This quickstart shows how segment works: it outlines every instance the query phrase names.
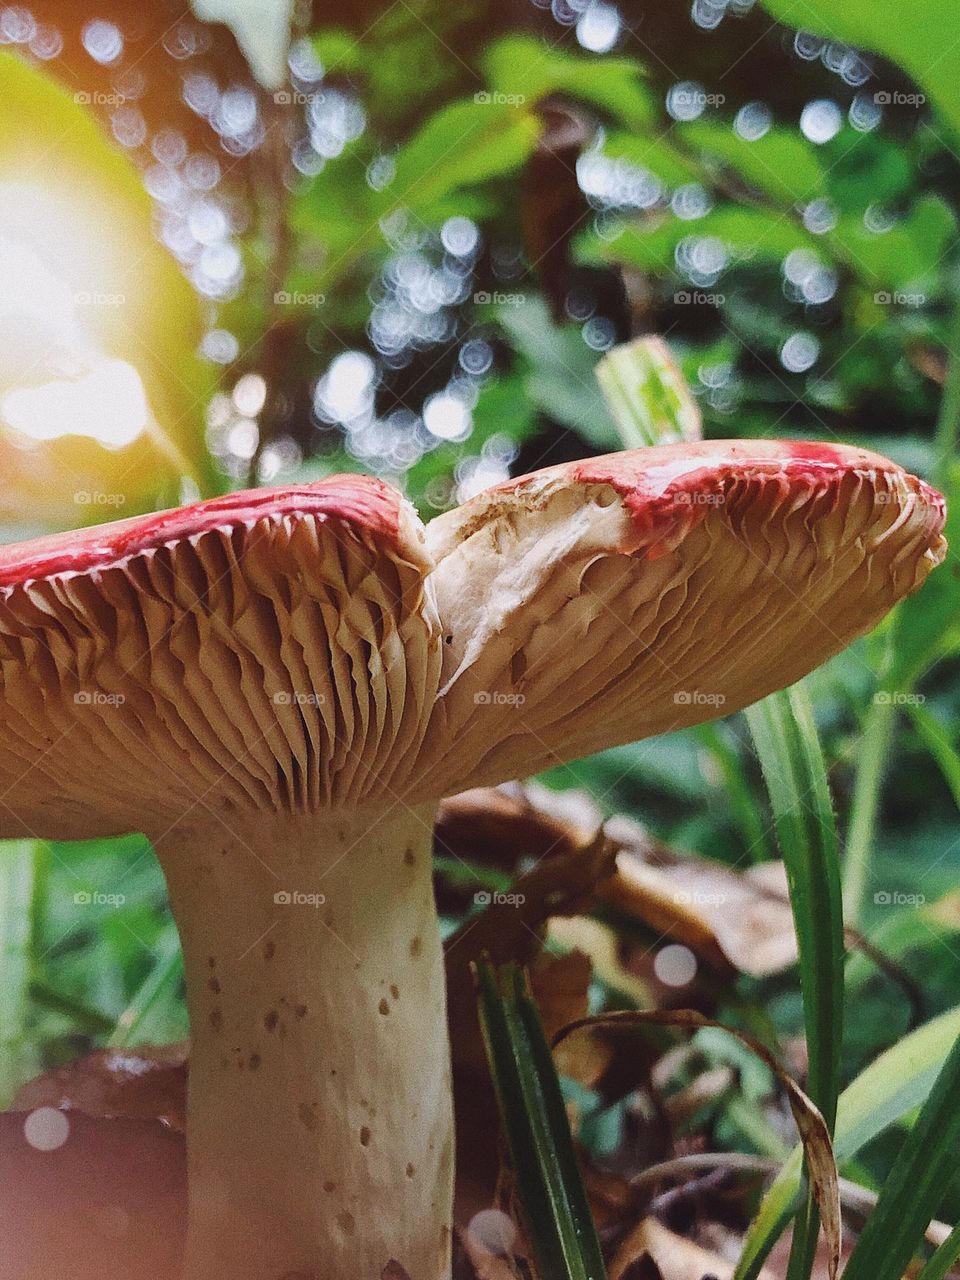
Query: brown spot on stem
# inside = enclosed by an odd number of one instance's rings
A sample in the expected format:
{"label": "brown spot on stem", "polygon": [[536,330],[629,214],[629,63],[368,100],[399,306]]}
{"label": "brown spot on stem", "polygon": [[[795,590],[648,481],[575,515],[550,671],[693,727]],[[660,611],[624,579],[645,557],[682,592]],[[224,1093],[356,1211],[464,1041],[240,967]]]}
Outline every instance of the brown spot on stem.
{"label": "brown spot on stem", "polygon": [[408,848],[405,853],[404,857],[404,861],[407,866],[414,866],[416,861],[414,851],[410,848]]}
{"label": "brown spot on stem", "polygon": [[395,1001],[399,999],[400,995],[399,989],[397,985],[392,984],[390,988],[390,992],[392,997]]}
{"label": "brown spot on stem", "polygon": [[274,1031],[279,1021],[279,1016],[276,1010],[271,1010],[263,1017],[264,1025],[267,1031],[270,1032]]}
{"label": "brown spot on stem", "polygon": [[223,1016],[222,1011],[218,1008],[213,1008],[209,1015],[209,1024],[213,1031],[218,1032],[222,1029],[223,1021]]}
{"label": "brown spot on stem", "polygon": [[414,1178],[416,1172],[415,1167],[412,1163],[408,1163],[405,1170],[407,1179],[411,1179]]}
{"label": "brown spot on stem", "polygon": [[297,1018],[301,1019],[305,1017],[308,1011],[307,1005],[302,1003],[295,1006],[295,1014]]}
{"label": "brown spot on stem", "polygon": [[344,1211],[337,1216],[337,1223],[346,1235],[352,1235],[355,1230],[355,1219],[351,1213]]}
{"label": "brown spot on stem", "polygon": [[270,961],[275,954],[276,949],[275,944],[272,940],[268,940],[263,947],[263,957],[265,961]]}
{"label": "brown spot on stem", "polygon": [[371,1139],[371,1132],[368,1126],[363,1126],[360,1130],[360,1141],[362,1147],[368,1147]]}
{"label": "brown spot on stem", "polygon": [[215,994],[219,995],[222,989],[219,980],[212,976],[207,983],[209,989]]}
{"label": "brown spot on stem", "polygon": [[415,937],[411,942],[410,947],[410,953],[413,958],[418,958],[422,952],[422,942],[419,937]]}
{"label": "brown spot on stem", "polygon": [[384,997],[379,1004],[379,1013],[385,1016],[389,1014],[390,1010],[387,1000]]}
{"label": "brown spot on stem", "polygon": [[257,1052],[250,1055],[248,1066],[251,1071],[255,1071],[259,1069],[262,1060],[260,1055]]}
{"label": "brown spot on stem", "polygon": [[305,1103],[301,1103],[298,1107],[298,1117],[302,1125],[306,1128],[311,1131],[316,1128],[316,1116],[312,1108]]}
{"label": "brown spot on stem", "polygon": [[323,1184],[323,1190],[327,1193],[331,1193],[335,1191],[337,1186],[336,1182],[332,1180],[326,1180]]}
{"label": "brown spot on stem", "polygon": [[214,969],[216,966],[216,958],[213,956],[209,956],[207,961],[209,968]]}

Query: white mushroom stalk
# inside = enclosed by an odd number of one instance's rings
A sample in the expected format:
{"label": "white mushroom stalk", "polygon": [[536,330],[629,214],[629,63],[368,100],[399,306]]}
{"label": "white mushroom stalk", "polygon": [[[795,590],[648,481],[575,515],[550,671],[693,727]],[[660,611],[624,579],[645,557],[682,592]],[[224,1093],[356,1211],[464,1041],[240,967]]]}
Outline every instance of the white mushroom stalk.
{"label": "white mushroom stalk", "polygon": [[427,526],[389,486],[359,477],[239,495],[152,517],[0,549],[0,834],[71,838],[144,830],[158,849],[183,945],[192,1036],[188,1112],[189,1208],[187,1280],[377,1280],[393,1261],[414,1280],[445,1280],[450,1266],[453,1136],[442,961],[431,883],[431,834],[436,801],[463,787],[506,780],[591,751],[729,713],[798,678],[875,623],[944,557],[942,499],[884,459],[858,450],[771,442],[715,442],[647,449],[541,472],[490,491]]}

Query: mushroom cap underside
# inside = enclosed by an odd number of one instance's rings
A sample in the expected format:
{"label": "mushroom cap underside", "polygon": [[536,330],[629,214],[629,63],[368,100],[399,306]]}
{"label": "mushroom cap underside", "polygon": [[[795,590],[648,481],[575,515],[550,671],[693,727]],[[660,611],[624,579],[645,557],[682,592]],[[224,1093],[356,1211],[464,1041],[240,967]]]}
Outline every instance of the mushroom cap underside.
{"label": "mushroom cap underside", "polygon": [[707,442],[638,450],[542,470],[487,491],[422,528],[412,508],[389,485],[364,477],[338,477],[311,485],[232,496],[173,512],[0,549],[0,834],[79,836],[203,820],[208,808],[313,811],[417,801],[526,774],[595,750],[727,714],[797,679],[871,627],[943,558],[943,501],[934,491],[880,456],[853,448],[766,441]]}

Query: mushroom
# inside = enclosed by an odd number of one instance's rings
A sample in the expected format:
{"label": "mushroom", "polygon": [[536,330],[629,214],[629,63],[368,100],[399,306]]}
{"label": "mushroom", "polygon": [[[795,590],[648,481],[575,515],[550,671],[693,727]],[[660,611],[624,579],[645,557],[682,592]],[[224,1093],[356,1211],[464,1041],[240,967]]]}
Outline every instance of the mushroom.
{"label": "mushroom", "polygon": [[650,448],[545,470],[487,491],[423,529],[412,507],[387,485],[361,476],[230,496],[176,511],[0,549],[0,835],[78,838],[142,830],[152,839],[165,873],[184,952],[192,1041],[187,1129],[189,1181],[188,1280],[370,1280],[398,1264],[415,1280],[449,1274],[453,1144],[442,959],[431,886],[431,833],[437,799],[467,787],[500,782],[605,747],[731,712],[798,678],[870,627],[944,556],[942,499],[890,462],[861,450],[774,442],[714,442]]}

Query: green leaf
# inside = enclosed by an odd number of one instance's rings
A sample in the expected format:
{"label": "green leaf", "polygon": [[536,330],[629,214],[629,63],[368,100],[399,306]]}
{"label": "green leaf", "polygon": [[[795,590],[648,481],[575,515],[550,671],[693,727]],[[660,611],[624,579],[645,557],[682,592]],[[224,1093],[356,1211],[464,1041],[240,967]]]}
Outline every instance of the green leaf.
{"label": "green leaf", "polygon": [[926,92],[954,130],[960,133],[960,46],[949,37],[955,22],[955,10],[948,0],[913,0],[908,9],[878,4],[871,0],[845,0],[841,6],[833,0],[762,0],[765,8],[778,20],[794,27],[880,54],[903,67]]}
{"label": "green leaf", "polygon": [[8,1106],[16,1090],[38,1067],[28,1031],[28,1021],[30,1006],[30,986],[35,960],[34,933],[35,906],[46,847],[38,841],[30,840],[4,841],[0,851],[0,970],[3,976],[3,997],[0,1001],[0,1106]]}
{"label": "green leaf", "polygon": [[595,448],[618,448],[619,438],[595,377],[596,354],[584,343],[578,330],[572,326],[555,326],[544,300],[537,296],[518,295],[518,303],[501,305],[497,310],[498,323],[527,363],[525,386],[530,402],[554,420],[579,432]]}
{"label": "green leaf", "polygon": [[824,173],[814,147],[795,132],[782,128],[773,128],[762,137],[753,141],[746,140],[728,126],[710,121],[694,121],[683,126],[680,132],[681,140],[736,171],[739,176],[752,186],[774,199],[790,204],[801,201],[807,202],[822,194],[824,187]]}
{"label": "green leaf", "polygon": [[527,1231],[541,1274],[555,1280],[604,1280],[606,1270],[578,1166],[559,1083],[537,1009],[522,973],[513,963],[496,969],[485,961],[477,966],[479,1010],[482,1030]]}
{"label": "green leaf", "polygon": [[421,128],[397,153],[395,178],[383,194],[381,213],[400,206],[420,211],[446,197],[457,188],[483,182],[518,170],[533,150],[541,128],[535,116],[521,106],[484,99],[485,95],[479,94],[474,98],[451,103],[432,115]]}
{"label": "green leaf", "polygon": [[[960,1032],[960,1005],[914,1031],[876,1058],[842,1093],[838,1102],[833,1149],[839,1165],[853,1159],[869,1142],[923,1103]],[[796,1147],[765,1196],[749,1230],[735,1274],[735,1280],[754,1280],[791,1211],[801,1182],[802,1148]]]}
{"label": "green leaf", "polygon": [[556,46],[528,36],[511,35],[498,40],[487,52],[484,65],[490,86],[494,93],[523,101],[536,102],[554,93],[562,92],[589,102],[631,129],[647,131],[656,123],[655,99],[642,82],[644,70],[641,64],[626,58],[576,56]]}
{"label": "green leaf", "polygon": [[926,1228],[943,1199],[946,1187],[956,1166],[956,1150],[960,1137],[960,1042],[957,1038],[912,1128],[908,1134],[884,1182],[876,1207],[870,1215],[845,1268],[844,1280],[899,1280],[922,1242]]}
{"label": "green leaf", "polygon": [[853,268],[865,283],[879,292],[915,292],[922,298],[936,287],[935,273],[956,233],[956,219],[947,204],[937,196],[929,195],[917,201],[906,216],[886,231],[879,233],[868,228],[860,215],[842,218],[829,239],[848,256]]}

